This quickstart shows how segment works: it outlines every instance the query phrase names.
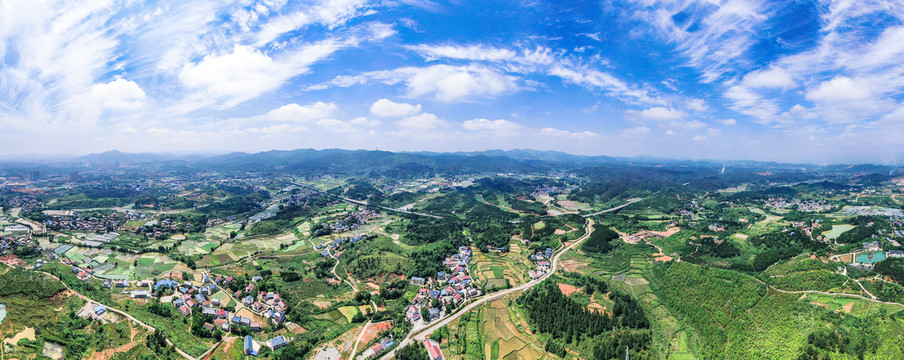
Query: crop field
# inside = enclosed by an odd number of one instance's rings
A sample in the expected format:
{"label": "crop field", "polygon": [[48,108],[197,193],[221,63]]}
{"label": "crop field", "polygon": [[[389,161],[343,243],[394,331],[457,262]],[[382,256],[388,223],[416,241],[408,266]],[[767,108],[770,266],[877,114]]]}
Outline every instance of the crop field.
{"label": "crop field", "polygon": [[218,243],[210,241],[200,241],[186,240],[181,243],[181,245],[177,248],[180,253],[191,255],[209,254],[212,250],[218,246]]}
{"label": "crop field", "polygon": [[486,338],[484,351],[486,359],[517,359],[534,360],[546,357],[545,351],[532,345],[536,342],[529,336],[520,332],[510,315],[505,300],[500,299],[492,302],[482,311],[481,323],[482,331]]}
{"label": "crop field", "polygon": [[841,234],[854,228],[855,226],[847,224],[841,224],[837,225],[833,225],[830,231],[822,232],[824,236],[831,240],[838,238]]}
{"label": "crop field", "polygon": [[338,307],[338,311],[345,317],[348,322],[352,322],[353,317],[356,315],[360,314],[360,310],[355,306],[344,306],[339,308]]}
{"label": "crop field", "polygon": [[[773,265],[758,277],[762,280],[780,289],[787,290],[817,290],[831,292],[843,292],[851,286],[845,286],[849,279],[842,275],[835,273],[835,264],[823,262],[817,259],[811,259],[806,256],[798,256],[787,261]],[[859,293],[859,285],[857,291],[852,293]]]}
{"label": "crop field", "polygon": [[333,321],[335,322],[346,318],[344,314],[340,311],[336,309],[327,312],[322,314],[314,315],[311,317],[318,319]]}
{"label": "crop field", "polygon": [[804,294],[800,299],[811,303],[816,306],[823,307],[834,312],[842,312],[855,315],[859,317],[866,317],[870,315],[880,314],[884,312],[887,316],[904,310],[904,306],[871,302],[857,298],[841,296],[832,296],[820,294]]}
{"label": "crop field", "polygon": [[154,253],[149,253],[141,256],[138,260],[138,265],[134,270],[134,275],[136,279],[144,279],[156,277],[166,272],[173,270],[180,263],[171,259],[166,255]]}
{"label": "crop field", "polygon": [[510,243],[511,251],[504,254],[484,253],[474,249],[473,251],[474,257],[471,262],[471,271],[478,281],[483,282],[487,288],[494,287],[504,287],[506,284],[506,280],[513,286],[524,283],[528,281],[527,273],[530,269],[532,264],[520,250],[520,245],[516,240]]}

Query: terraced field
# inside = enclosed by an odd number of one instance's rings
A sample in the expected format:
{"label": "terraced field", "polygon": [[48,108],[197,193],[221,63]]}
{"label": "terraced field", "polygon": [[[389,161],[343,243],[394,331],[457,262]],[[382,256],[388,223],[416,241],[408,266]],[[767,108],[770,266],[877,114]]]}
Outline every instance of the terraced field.
{"label": "terraced field", "polygon": [[505,299],[500,299],[492,302],[483,310],[481,319],[482,333],[486,335],[484,351],[486,359],[516,359],[533,360],[546,358],[547,354],[539,346],[533,345],[537,342],[526,334],[520,332],[510,315]]}

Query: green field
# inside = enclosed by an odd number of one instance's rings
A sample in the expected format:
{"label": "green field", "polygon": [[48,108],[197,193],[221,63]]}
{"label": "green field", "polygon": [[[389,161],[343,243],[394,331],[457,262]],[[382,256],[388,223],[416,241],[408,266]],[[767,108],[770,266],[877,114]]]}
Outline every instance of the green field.
{"label": "green field", "polygon": [[338,307],[338,311],[345,317],[348,322],[352,322],[352,320],[354,316],[360,314],[360,310],[355,306],[344,306],[339,308]]}
{"label": "green field", "polygon": [[841,234],[854,228],[856,226],[845,224],[839,225],[833,225],[831,230],[822,233],[829,239],[833,240],[839,237]]}

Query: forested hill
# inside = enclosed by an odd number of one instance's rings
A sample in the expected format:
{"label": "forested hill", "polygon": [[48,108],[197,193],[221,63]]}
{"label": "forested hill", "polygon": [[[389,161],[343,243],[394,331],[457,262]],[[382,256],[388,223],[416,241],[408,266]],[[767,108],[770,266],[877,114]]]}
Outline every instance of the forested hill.
{"label": "forested hill", "polygon": [[[373,150],[313,149],[277,150],[254,153],[238,152],[220,155],[127,153],[114,151],[75,157],[56,156],[42,160],[32,158],[0,161],[0,168],[26,174],[36,170],[52,169],[65,174],[94,167],[115,168],[128,165],[177,171],[194,172],[200,169],[218,171],[245,171],[258,172],[283,171],[306,175],[329,174],[400,178],[429,177],[435,175],[461,175],[495,173],[542,174],[553,172],[567,172],[592,178],[607,177],[620,177],[635,181],[640,188],[662,188],[689,186],[697,189],[712,190],[744,182],[761,183],[776,182],[795,183],[814,180],[825,174],[831,174],[831,178],[866,186],[886,182],[904,171],[896,167],[877,165],[836,165],[822,166],[750,161],[732,161],[680,160],[644,157],[619,158],[604,156],[582,156],[553,151],[521,150],[495,150],[448,153],[422,152],[393,152]],[[610,185],[596,184],[605,187]]]}
{"label": "forested hill", "polygon": [[236,153],[213,157],[196,162],[191,166],[243,170],[269,170],[278,167],[282,169],[307,173],[358,174],[397,177],[418,177],[431,176],[438,173],[447,174],[462,174],[496,172],[508,172],[529,173],[550,171],[556,168],[556,164],[543,161],[518,159],[502,156],[490,156],[478,155],[474,156],[445,154],[432,155],[358,150],[321,150],[303,149],[287,151],[271,151],[252,154]]}

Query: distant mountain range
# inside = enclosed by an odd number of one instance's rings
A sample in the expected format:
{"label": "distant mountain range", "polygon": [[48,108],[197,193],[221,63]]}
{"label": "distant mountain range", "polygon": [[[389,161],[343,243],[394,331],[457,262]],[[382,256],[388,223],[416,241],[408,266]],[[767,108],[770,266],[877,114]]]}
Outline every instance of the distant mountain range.
{"label": "distant mountain range", "polygon": [[35,155],[17,159],[18,164],[36,162],[91,166],[150,164],[258,171],[280,169],[296,170],[312,172],[361,173],[422,176],[438,172],[448,173],[497,172],[531,172],[561,170],[598,165],[616,165],[714,167],[795,171],[824,171],[855,176],[871,174],[879,174],[884,176],[901,175],[902,169],[897,167],[867,164],[822,166],[802,164],[785,164],[774,162],[748,161],[686,160],[649,157],[621,157],[576,155],[557,151],[543,151],[528,149],[475,151],[446,153],[432,152],[397,152],[362,150],[325,149],[299,149],[295,150],[277,150],[254,153],[237,152],[219,155],[189,154],[130,153],[115,150],[77,157],[58,155],[43,157]]}

